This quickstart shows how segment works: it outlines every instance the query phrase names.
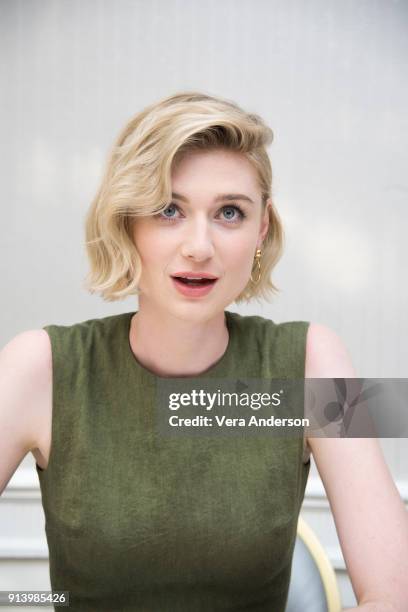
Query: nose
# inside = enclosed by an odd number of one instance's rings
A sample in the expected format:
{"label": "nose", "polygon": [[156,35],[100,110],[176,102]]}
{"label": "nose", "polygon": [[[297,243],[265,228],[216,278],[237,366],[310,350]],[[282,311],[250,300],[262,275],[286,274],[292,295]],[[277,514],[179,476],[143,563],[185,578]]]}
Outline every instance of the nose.
{"label": "nose", "polygon": [[204,219],[197,219],[196,221],[190,224],[185,228],[186,232],[181,245],[181,253],[183,257],[197,261],[204,261],[214,256],[215,251],[210,229],[206,220]]}

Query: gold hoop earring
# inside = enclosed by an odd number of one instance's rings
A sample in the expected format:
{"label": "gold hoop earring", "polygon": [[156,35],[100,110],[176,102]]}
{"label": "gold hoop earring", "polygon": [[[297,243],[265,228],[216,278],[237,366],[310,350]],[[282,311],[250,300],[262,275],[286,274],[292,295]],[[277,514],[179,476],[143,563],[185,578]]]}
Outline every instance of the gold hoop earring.
{"label": "gold hoop earring", "polygon": [[258,271],[258,275],[256,279],[255,280],[252,276],[252,271],[250,277],[250,278],[253,283],[256,284],[259,282],[261,275],[261,266],[260,262],[262,254],[262,253],[261,249],[257,249],[255,256],[254,261],[256,268]]}

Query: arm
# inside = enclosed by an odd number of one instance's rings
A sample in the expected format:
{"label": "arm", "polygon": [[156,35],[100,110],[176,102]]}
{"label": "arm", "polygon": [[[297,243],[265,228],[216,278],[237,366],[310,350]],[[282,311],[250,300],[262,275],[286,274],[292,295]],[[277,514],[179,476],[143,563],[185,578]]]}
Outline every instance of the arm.
{"label": "arm", "polygon": [[18,335],[7,344],[0,353],[0,495],[24,457],[30,450],[37,448],[41,432],[46,427],[45,412],[42,408],[46,403],[52,377],[51,350],[48,334],[43,330],[32,330]]}
{"label": "arm", "polygon": [[[308,438],[308,442],[325,488],[334,519],[342,550],[356,597],[359,603],[357,610],[369,612],[403,612],[408,610],[408,515],[383,457],[378,439],[363,438],[351,439]],[[324,326],[311,324],[308,331],[306,357],[306,378],[353,378],[355,374],[344,345],[336,334]]]}

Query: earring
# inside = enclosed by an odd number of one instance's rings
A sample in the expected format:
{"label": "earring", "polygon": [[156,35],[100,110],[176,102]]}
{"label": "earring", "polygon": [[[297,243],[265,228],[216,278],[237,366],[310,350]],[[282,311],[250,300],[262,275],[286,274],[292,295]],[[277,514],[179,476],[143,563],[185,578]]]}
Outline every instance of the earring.
{"label": "earring", "polygon": [[262,254],[262,253],[261,249],[257,249],[255,256],[254,261],[256,268],[258,271],[258,275],[256,279],[255,280],[252,276],[252,272],[250,278],[253,283],[256,284],[259,282],[261,275],[261,266],[260,262]]}

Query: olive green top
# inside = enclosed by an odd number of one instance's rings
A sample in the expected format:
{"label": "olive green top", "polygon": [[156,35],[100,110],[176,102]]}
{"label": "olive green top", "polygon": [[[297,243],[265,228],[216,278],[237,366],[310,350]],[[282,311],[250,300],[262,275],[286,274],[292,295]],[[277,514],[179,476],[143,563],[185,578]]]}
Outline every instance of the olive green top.
{"label": "olive green top", "polygon": [[[302,462],[303,442],[302,437],[188,436],[173,438],[160,435],[154,422],[154,404],[158,378],[135,359],[128,341],[132,312],[65,326],[45,326],[51,340],[53,360],[53,409],[51,453],[46,471],[37,466],[45,515],[52,589],[70,591],[70,610],[89,612],[136,611],[209,612],[242,610],[280,612],[285,610],[298,517],[311,464]],[[307,322],[276,323],[258,316],[243,316],[225,311],[230,340],[225,353],[216,364],[196,378],[221,378],[236,377],[304,379]]]}

